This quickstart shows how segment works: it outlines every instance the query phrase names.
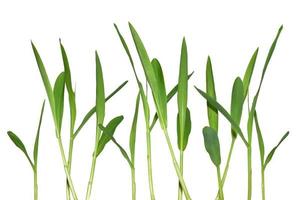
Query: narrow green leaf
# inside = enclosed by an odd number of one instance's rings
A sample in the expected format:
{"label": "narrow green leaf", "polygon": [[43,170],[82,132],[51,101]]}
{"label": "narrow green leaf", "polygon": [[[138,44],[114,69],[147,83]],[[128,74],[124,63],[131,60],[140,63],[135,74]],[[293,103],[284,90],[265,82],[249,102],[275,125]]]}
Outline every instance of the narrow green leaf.
{"label": "narrow green leaf", "polygon": [[114,137],[111,137],[111,141],[118,147],[122,155],[128,163],[130,167],[130,168],[134,168],[134,164],[133,163],[130,159],[125,149],[118,143]]}
{"label": "narrow green leaf", "polygon": [[244,102],[246,98],[247,97],[250,83],[254,69],[257,57],[257,56],[259,49],[258,47],[253,54],[250,60],[245,73],[244,76],[243,80],[244,92]]}
{"label": "narrow green leaf", "polygon": [[178,133],[180,130],[179,115],[177,115],[177,138],[178,146],[179,150],[185,151],[186,147],[188,143],[189,136],[191,131],[191,124],[190,111],[187,107],[186,112],[186,118],[185,122],[184,133],[182,139],[179,136],[181,135]]}
{"label": "narrow green leaf", "polygon": [[45,102],[44,100],[42,107],[40,115],[39,122],[37,130],[37,132],[34,145],[34,149],[33,154],[35,168],[37,165],[38,154],[39,142],[39,138],[41,125],[44,111]]}
{"label": "narrow green leaf", "polygon": [[25,146],[21,140],[17,135],[10,131],[7,132],[7,133],[13,143],[23,152],[30,163],[31,166],[34,170],[34,165],[31,160],[28,154]]}
{"label": "narrow green leaf", "polygon": [[204,142],[205,148],[209,155],[212,161],[216,167],[219,167],[221,163],[220,146],[217,132],[213,128],[209,127],[204,127],[203,130]]}
{"label": "narrow green leaf", "polygon": [[103,76],[102,69],[99,57],[97,51],[95,52],[96,62],[96,114],[97,124],[103,124],[103,122],[105,114],[105,93]]}
{"label": "narrow green leaf", "polygon": [[230,122],[233,130],[238,133],[241,138],[246,146],[248,146],[248,143],[245,138],[242,132],[242,131],[239,126],[234,120],[231,116],[226,110],[224,107],[211,97],[207,94],[201,90],[199,89],[195,86],[195,88],[201,95],[203,97],[214,107],[220,112],[221,112],[224,117]]}
{"label": "narrow green leaf", "polygon": [[68,93],[69,100],[70,114],[70,122],[71,130],[75,129],[74,128],[76,117],[76,106],[75,93],[72,87],[72,82],[71,75],[68,58],[64,47],[60,40],[60,45],[61,51],[64,67],[65,78],[65,82]]}
{"label": "narrow green leaf", "polygon": [[177,123],[179,127],[179,131],[177,131],[178,137],[179,149],[183,149],[183,145],[185,130],[186,120],[187,108],[188,88],[188,59],[187,48],[185,38],[183,38],[181,50],[180,67],[179,71],[178,86],[177,100],[178,108],[178,119]]}
{"label": "narrow green leaf", "polygon": [[[234,82],[233,88],[232,88],[231,107],[231,116],[233,119],[237,124],[238,125],[240,125],[241,118],[243,109],[244,97],[243,84],[242,80],[238,77],[237,77]],[[235,139],[237,137],[237,133],[234,131],[232,131],[232,135]]]}
{"label": "narrow green leaf", "polygon": [[53,92],[52,87],[49,80],[47,73],[41,58],[34,44],[31,42],[32,47],[35,57],[38,67],[40,73],[45,89],[45,90],[47,94],[49,103],[51,108],[52,114],[55,124],[56,126],[57,124],[57,123],[55,111],[55,101]]}
{"label": "narrow green leaf", "polygon": [[[96,111],[96,106],[93,107],[93,108],[89,110],[89,111],[85,116],[80,124],[74,133],[74,137],[75,139],[77,135],[78,135],[80,131],[86,123]],[[105,98],[105,102],[106,102],[110,99],[117,93],[126,85],[128,81],[126,81],[124,82],[113,91],[110,95]]]}
{"label": "narrow green leaf", "polygon": [[134,166],[135,160],[135,151],[136,135],[137,124],[139,108],[140,98],[140,93],[138,93],[136,100],[135,110],[133,119],[130,132],[129,147],[130,147],[131,161]]}
{"label": "narrow green leaf", "polygon": [[258,119],[256,111],[254,115],[255,122],[258,141],[260,154],[261,164],[262,165],[264,165],[265,151],[264,141],[263,138],[259,124]]}
{"label": "narrow green leaf", "polygon": [[64,104],[64,92],[65,80],[65,76],[64,72],[63,72],[59,74],[55,82],[54,88],[53,91],[54,96],[55,100],[55,111],[57,122],[57,126],[58,132],[56,133],[60,134],[61,130],[62,120],[63,116]]}
{"label": "narrow green leaf", "polygon": [[151,63],[154,70],[158,87],[157,94],[154,94],[154,96],[158,96],[157,97],[155,101],[157,104],[157,112],[160,113],[158,116],[161,116],[161,124],[162,128],[166,128],[167,126],[167,97],[165,85],[163,72],[160,64],[158,60],[157,59],[153,59]]}
{"label": "narrow green leaf", "polygon": [[122,122],[124,118],[123,116],[119,116],[114,118],[106,125],[108,126],[104,127],[101,128],[102,125],[100,123],[99,125],[103,132],[100,139],[98,143],[96,154],[98,157],[103,150],[106,144],[110,141],[114,134],[116,129],[121,122]]}
{"label": "narrow green leaf", "polygon": [[277,145],[271,150],[266,159],[264,165],[264,169],[265,169],[273,157],[274,154],[277,149],[284,140],[288,137],[289,133],[288,131],[281,139]]}
{"label": "narrow green leaf", "polygon": [[[207,60],[206,69],[206,92],[212,99],[216,100],[216,96],[214,78],[213,73],[211,60],[209,56],[208,56]],[[207,104],[207,109],[208,119],[210,127],[215,129],[218,133],[218,110],[212,106],[208,101]]]}

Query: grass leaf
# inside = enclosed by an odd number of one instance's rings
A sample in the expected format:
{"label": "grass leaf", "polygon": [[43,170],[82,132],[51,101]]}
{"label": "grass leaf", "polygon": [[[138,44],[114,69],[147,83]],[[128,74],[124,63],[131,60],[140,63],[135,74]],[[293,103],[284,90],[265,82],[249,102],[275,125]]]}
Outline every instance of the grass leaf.
{"label": "grass leaf", "polygon": [[[211,60],[209,56],[208,56],[207,60],[206,69],[206,92],[209,96],[215,100],[216,100],[216,96],[214,78],[213,73]],[[208,112],[207,110],[209,124],[211,128],[214,128],[218,133],[218,110],[211,105],[210,102],[207,102],[207,106]]]}
{"label": "grass leaf", "polygon": [[[97,124],[103,124],[105,113],[105,93],[103,76],[102,69],[99,57],[97,51],[95,52],[96,62],[96,114]],[[98,131],[98,128],[97,129]]]}
{"label": "grass leaf", "polygon": [[209,155],[212,161],[216,167],[219,167],[221,163],[220,146],[217,132],[213,128],[209,127],[204,127],[203,129],[203,133],[205,148]]}
{"label": "grass leaf", "polygon": [[242,131],[239,126],[234,120],[231,116],[226,110],[224,107],[211,97],[207,94],[195,86],[195,88],[201,95],[203,97],[214,107],[220,112],[221,112],[224,117],[231,123],[232,127],[233,130],[238,133],[241,138],[246,146],[248,146],[248,144],[242,132]]}
{"label": "grass leaf", "polygon": [[25,146],[19,137],[11,131],[8,131],[7,133],[12,142],[23,152],[30,163],[31,166],[34,170],[34,165],[31,160],[28,154]]}
{"label": "grass leaf", "polygon": [[[232,88],[231,107],[231,116],[233,119],[237,124],[238,126],[240,123],[243,109],[244,97],[243,84],[242,80],[238,77],[237,77],[234,82],[233,88]],[[238,134],[234,131],[232,131],[232,135],[235,139],[237,135]]]}
{"label": "grass leaf", "polygon": [[64,72],[63,72],[59,74],[55,82],[55,83],[53,91],[54,96],[55,100],[55,114],[56,114],[58,134],[60,134],[61,130],[63,114],[64,106],[64,95],[65,77]]}
{"label": "grass leaf", "polygon": [[266,159],[264,165],[264,170],[266,167],[269,163],[273,157],[274,154],[277,149],[284,140],[288,137],[289,133],[288,131],[287,133],[283,135],[283,136],[277,145],[271,150]]}
{"label": "grass leaf", "polygon": [[99,125],[103,132],[100,139],[98,143],[96,154],[98,157],[103,150],[105,146],[111,139],[114,134],[116,129],[121,122],[122,122],[124,118],[123,116],[119,116],[114,118],[106,125],[108,126],[104,127],[101,128],[102,125],[100,123]]}
{"label": "grass leaf", "polygon": [[261,130],[259,124],[257,114],[255,111],[254,117],[255,121],[255,125],[257,134],[258,141],[260,154],[261,164],[264,165],[265,151],[264,141],[263,138]]}
{"label": "grass leaf", "polygon": [[131,159],[130,159],[133,165],[134,165],[135,161],[135,151],[136,135],[137,124],[139,108],[140,98],[140,93],[138,93],[136,100],[135,110],[133,119],[130,132],[129,146],[130,148]]}
{"label": "grass leaf", "polygon": [[186,116],[184,130],[183,138],[181,140],[180,135],[178,132],[180,131],[179,115],[177,115],[177,139],[179,151],[180,150],[184,151],[185,150],[188,143],[189,136],[191,131],[191,122],[190,111],[187,107],[186,112]]}
{"label": "grass leaf", "polygon": [[122,155],[128,163],[131,168],[134,168],[134,164],[133,163],[130,159],[125,149],[118,143],[114,137],[111,137],[111,141],[118,147]]}
{"label": "grass leaf", "polygon": [[40,115],[39,122],[37,130],[37,132],[34,145],[34,149],[33,154],[35,168],[37,165],[38,154],[39,142],[39,138],[41,125],[44,111],[45,101],[44,101],[42,105],[42,107]]}
{"label": "grass leaf", "polygon": [[186,121],[187,108],[188,88],[188,61],[187,48],[185,38],[183,38],[181,50],[180,68],[179,72],[178,87],[177,99],[178,109],[178,119],[177,124],[179,128],[177,132],[178,136],[178,143],[179,149],[183,150],[183,144],[185,131]]}

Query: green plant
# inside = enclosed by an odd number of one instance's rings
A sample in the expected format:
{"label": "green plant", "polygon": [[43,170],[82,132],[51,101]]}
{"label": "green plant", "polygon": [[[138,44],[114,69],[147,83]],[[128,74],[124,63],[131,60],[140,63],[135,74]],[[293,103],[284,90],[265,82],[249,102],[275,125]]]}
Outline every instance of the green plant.
{"label": "green plant", "polygon": [[39,144],[40,130],[43,116],[45,101],[44,101],[42,106],[39,121],[37,131],[35,139],[33,154],[33,162],[32,160],[28,154],[25,146],[19,137],[11,131],[8,131],[7,133],[10,138],[15,145],[22,151],[28,160],[32,168],[34,176],[34,200],[37,200],[38,198],[38,154]]}
{"label": "green plant", "polygon": [[262,196],[262,200],[264,200],[266,199],[265,190],[265,172],[266,168],[273,157],[274,154],[277,149],[284,140],[288,137],[289,133],[290,132],[285,133],[276,146],[272,148],[272,149],[268,154],[266,158],[265,157],[265,147],[262,133],[260,127],[256,111],[255,110],[254,116],[255,124],[257,135],[259,147],[260,154],[261,168],[261,184]]}

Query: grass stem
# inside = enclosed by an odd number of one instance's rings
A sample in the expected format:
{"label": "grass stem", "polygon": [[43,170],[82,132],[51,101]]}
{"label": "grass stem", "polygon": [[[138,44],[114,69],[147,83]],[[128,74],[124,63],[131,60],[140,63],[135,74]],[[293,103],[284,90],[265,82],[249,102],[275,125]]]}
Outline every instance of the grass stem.
{"label": "grass stem", "polygon": [[265,172],[263,166],[262,167],[261,172],[261,176],[262,180],[260,181],[262,181],[261,185],[262,193],[262,200],[265,200],[266,199],[265,194]]}
{"label": "grass stem", "polygon": [[135,173],[135,169],[133,166],[131,169],[131,174],[132,188],[132,200],[136,200],[136,184]]}
{"label": "grass stem", "polygon": [[151,139],[150,130],[148,126],[147,128],[146,134],[147,150],[147,157],[148,173],[148,178],[150,193],[151,200],[155,200],[154,188],[153,183],[153,178],[152,167],[152,163],[151,146]]}
{"label": "grass stem", "polygon": [[[70,139],[69,143],[68,158],[68,162],[67,160],[68,166],[68,170],[71,175],[72,156],[73,154],[73,148],[74,142],[73,131],[71,131]],[[66,181],[66,198],[67,200],[71,200],[70,193],[70,187],[67,179]]]}
{"label": "grass stem", "polygon": [[34,200],[38,200],[38,184],[37,173],[37,169],[35,166],[34,171]]}
{"label": "grass stem", "polygon": [[[183,175],[183,165],[184,153],[181,149],[180,151],[180,162],[179,160],[180,166],[180,170],[182,177]],[[183,197],[182,191],[183,193],[182,188],[179,180],[178,193],[178,200],[182,200],[182,195]]]}
{"label": "grass stem", "polygon": [[218,180],[219,194],[219,198],[220,200],[224,200],[223,188],[222,184],[222,180],[221,175],[220,168],[218,165],[217,170],[217,176]]}
{"label": "grass stem", "polygon": [[247,153],[248,169],[248,187],[247,200],[251,200],[252,198],[252,150],[250,140],[249,142],[249,146],[247,148]]}

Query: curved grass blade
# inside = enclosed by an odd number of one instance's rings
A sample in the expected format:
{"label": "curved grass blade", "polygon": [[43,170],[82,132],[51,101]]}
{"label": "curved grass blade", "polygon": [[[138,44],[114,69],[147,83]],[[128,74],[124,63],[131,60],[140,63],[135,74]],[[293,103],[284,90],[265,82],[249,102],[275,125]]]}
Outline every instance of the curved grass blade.
{"label": "curved grass blade", "polygon": [[288,137],[289,133],[288,131],[287,133],[283,135],[283,136],[277,145],[271,150],[266,159],[264,165],[264,169],[265,169],[273,157],[274,154],[277,149],[284,140]]}
{"label": "curved grass blade", "polygon": [[38,151],[39,145],[39,138],[41,125],[44,111],[45,101],[44,101],[42,105],[42,109],[41,110],[39,122],[37,130],[37,132],[34,145],[34,149],[33,153],[34,163],[35,167],[37,167]]}
{"label": "curved grass blade", "polygon": [[201,95],[203,97],[214,107],[220,112],[221,112],[224,117],[231,123],[232,127],[233,130],[238,133],[245,145],[248,146],[248,143],[245,138],[242,132],[242,131],[239,126],[230,115],[222,105],[221,105],[215,100],[207,94],[195,86],[195,88]]}
{"label": "curved grass blade", "polygon": [[247,97],[250,83],[254,69],[258,53],[259,49],[258,47],[253,54],[250,60],[245,73],[243,78],[244,94],[244,102],[246,98]]}
{"label": "curved grass blade", "polygon": [[178,137],[177,135],[178,141],[178,146],[180,150],[183,150],[185,129],[186,123],[187,105],[188,91],[187,93],[188,87],[188,61],[187,48],[185,38],[183,38],[181,50],[180,68],[179,72],[178,85],[177,102],[178,106],[178,119],[177,123],[179,130],[177,131]]}
{"label": "curved grass blade", "polygon": [[210,127],[204,127],[203,130],[204,142],[206,151],[207,151],[212,161],[216,167],[219,167],[221,163],[220,146],[217,132],[212,128]]}
{"label": "curved grass blade", "polygon": [[128,163],[130,167],[130,168],[134,168],[134,166],[131,160],[130,159],[130,158],[127,153],[125,149],[118,143],[114,137],[111,137],[111,141],[118,147],[122,155]]}
{"label": "curved grass blade", "polygon": [[55,100],[55,112],[56,114],[58,134],[60,134],[61,130],[63,114],[64,106],[64,92],[65,80],[65,76],[64,72],[63,72],[59,74],[55,82],[55,83],[53,91],[54,96]]}
{"label": "curved grass blade", "polygon": [[72,87],[72,82],[71,75],[68,58],[64,47],[60,40],[60,45],[61,51],[64,67],[65,78],[65,82],[68,93],[69,98],[70,114],[70,124],[71,130],[73,130],[75,125],[76,117],[76,107],[75,92]]}
{"label": "curved grass blade", "polygon": [[[74,137],[75,139],[77,135],[78,135],[80,131],[86,123],[96,111],[96,106],[93,107],[93,108],[89,110],[89,111],[85,116],[80,124],[74,133]],[[105,98],[105,102],[106,102],[110,99],[122,89],[128,82],[129,81],[124,81],[121,85],[116,88],[110,95]]]}
{"label": "curved grass blade", "polygon": [[139,108],[140,98],[140,93],[138,93],[136,100],[135,110],[133,119],[130,132],[129,146],[130,148],[130,159],[133,165],[134,165],[135,161],[135,151],[136,135],[137,124]]}
{"label": "curved grass blade", "polygon": [[101,130],[102,128],[103,133],[98,143],[96,154],[96,156],[100,156],[99,155],[103,150],[105,146],[111,139],[114,134],[116,129],[121,122],[122,122],[124,118],[123,116],[120,116],[113,118],[107,125],[106,127],[101,127],[103,125],[99,124],[100,128]]}
{"label": "curved grass blade", "polygon": [[[237,124],[238,126],[240,123],[243,109],[244,97],[243,84],[242,80],[238,77],[237,77],[234,82],[233,88],[232,89],[231,106],[231,110],[230,114],[233,119]],[[237,137],[237,133],[234,131],[232,131],[232,135],[235,139]]]}
{"label": "curved grass blade", "polygon": [[[209,56],[208,56],[207,60],[206,69],[206,91],[209,96],[215,100],[216,100],[216,96],[214,78],[213,73],[211,60]],[[218,133],[218,110],[212,106],[209,102],[207,102],[207,106],[208,112],[207,110],[209,124],[211,128],[214,128]]]}
{"label": "curved grass blade", "polygon": [[259,124],[257,115],[256,110],[254,114],[255,124],[257,135],[258,141],[260,154],[261,164],[264,165],[265,151],[264,141],[263,138]]}
{"label": "curved grass blade", "polygon": [[95,52],[96,62],[96,112],[97,124],[103,124],[103,122],[105,114],[105,96],[104,83],[102,69],[99,57],[97,51]]}
{"label": "curved grass blade", "polygon": [[56,126],[57,126],[57,123],[55,111],[55,100],[51,84],[50,83],[47,73],[41,58],[33,42],[31,42],[32,47],[35,57],[38,67],[43,83],[47,94],[49,103],[51,108],[52,115]]}
{"label": "curved grass blade", "polygon": [[8,131],[7,133],[12,142],[22,151],[28,160],[32,168],[34,169],[34,165],[30,158],[28,154],[25,146],[19,137],[11,131]]}
{"label": "curved grass blade", "polygon": [[186,147],[188,143],[189,136],[191,131],[191,122],[190,111],[187,107],[186,112],[186,118],[185,122],[183,138],[181,139],[179,138],[180,134],[178,133],[180,130],[179,115],[177,115],[177,134],[178,132],[177,136],[178,146],[179,150],[184,151],[185,151]]}

